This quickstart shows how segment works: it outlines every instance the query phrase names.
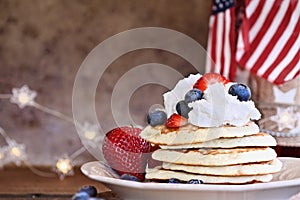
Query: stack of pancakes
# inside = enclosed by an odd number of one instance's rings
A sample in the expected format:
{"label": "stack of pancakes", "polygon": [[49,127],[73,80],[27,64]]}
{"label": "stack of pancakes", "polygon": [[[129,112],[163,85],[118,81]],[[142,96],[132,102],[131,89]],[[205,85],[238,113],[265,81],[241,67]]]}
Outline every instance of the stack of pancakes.
{"label": "stack of pancakes", "polygon": [[182,181],[188,181],[192,179],[199,179],[206,183],[238,184],[258,182],[267,182],[271,181],[273,173],[280,171],[282,164],[277,158],[276,152],[269,146],[275,146],[276,142],[274,138],[268,134],[260,132],[258,127],[254,122],[250,122],[242,127],[228,126],[209,128],[201,128],[190,124],[179,128],[167,128],[163,125],[154,127],[148,126],[142,131],[141,136],[148,141],[161,147],[152,154],[152,158],[162,162],[161,166],[147,169],[146,178],[150,180],[168,180],[172,178],[176,178]]}

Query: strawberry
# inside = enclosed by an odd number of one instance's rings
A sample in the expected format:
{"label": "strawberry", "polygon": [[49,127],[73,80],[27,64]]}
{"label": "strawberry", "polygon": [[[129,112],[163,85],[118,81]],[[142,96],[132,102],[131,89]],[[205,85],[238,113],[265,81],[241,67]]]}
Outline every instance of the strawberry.
{"label": "strawberry", "polygon": [[166,127],[171,128],[176,128],[186,125],[188,122],[188,120],[184,117],[178,114],[175,113],[171,115],[167,120],[165,124]]}
{"label": "strawberry", "polygon": [[108,132],[105,137],[103,142],[102,149],[104,157],[109,165],[117,172],[120,176],[124,174],[128,174],[137,178],[141,181],[143,181],[145,177],[145,168],[148,160],[151,156],[151,152],[156,150],[151,144],[139,136],[142,130],[138,128],[126,127],[119,127],[121,128],[116,128]]}
{"label": "strawberry", "polygon": [[221,83],[225,84],[229,82],[225,77],[219,74],[215,73],[208,73],[206,74],[205,74],[199,79],[197,81],[194,85],[193,88],[196,88],[202,91],[203,92],[205,91],[208,85],[211,85],[215,83]]}

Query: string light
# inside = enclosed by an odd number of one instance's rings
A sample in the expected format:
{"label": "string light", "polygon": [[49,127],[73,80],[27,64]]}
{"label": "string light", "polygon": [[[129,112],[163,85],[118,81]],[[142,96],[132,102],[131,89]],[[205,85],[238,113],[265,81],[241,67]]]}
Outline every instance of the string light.
{"label": "string light", "polygon": [[80,127],[79,133],[81,137],[86,144],[95,148],[97,143],[98,144],[103,140],[103,136],[100,132],[99,126],[96,124],[92,124],[88,122],[83,122],[85,123],[81,126]]}
{"label": "string light", "polygon": [[270,120],[276,122],[276,123],[278,127],[278,131],[281,131],[285,129],[291,129],[295,128],[298,120],[296,113],[293,107],[289,107],[285,108],[277,107],[277,111],[276,115],[270,116]]}
{"label": "string light", "polygon": [[74,175],[73,167],[72,162],[69,156],[67,155],[63,155],[63,156],[57,159],[54,170],[58,174],[60,179],[63,180],[66,176],[70,176]]}
{"label": "string light", "polygon": [[20,166],[22,162],[26,160],[27,159],[27,155],[25,150],[25,146],[24,144],[20,144],[18,143],[14,140],[10,140],[8,141],[7,152],[7,159],[11,162],[15,163],[18,166]]}
{"label": "string light", "polygon": [[[24,144],[20,144],[15,141],[8,136],[4,130],[0,126],[0,135],[6,140],[7,146],[0,148],[0,169],[4,166],[9,163],[15,163],[18,167],[22,162],[31,169],[34,173],[39,174],[46,177],[54,177],[51,174],[39,171],[39,170],[34,168],[27,160],[26,147]],[[46,107],[35,102],[35,99],[37,95],[37,92],[29,89],[28,85],[24,85],[20,88],[12,88],[12,94],[0,94],[0,99],[9,99],[11,103],[17,104],[20,109],[22,109],[27,106],[30,106],[56,117],[74,124],[74,120],[70,117],[63,114],[55,110]],[[74,174],[73,167],[73,160],[86,151],[85,147],[81,147],[81,148],[74,152],[70,157],[66,154],[56,160],[55,166],[53,168],[58,175],[61,180],[67,176],[71,176]],[[98,135],[99,129],[97,125],[93,125],[85,122],[81,129],[85,139],[90,146],[95,146],[94,143],[100,140],[99,133]]]}
{"label": "string light", "polygon": [[25,85],[20,88],[13,88],[12,91],[12,95],[10,98],[10,102],[13,103],[17,104],[19,107],[20,108],[22,109],[27,106],[31,106],[34,104],[34,100],[37,95],[37,92],[29,89],[30,88],[26,85]]}

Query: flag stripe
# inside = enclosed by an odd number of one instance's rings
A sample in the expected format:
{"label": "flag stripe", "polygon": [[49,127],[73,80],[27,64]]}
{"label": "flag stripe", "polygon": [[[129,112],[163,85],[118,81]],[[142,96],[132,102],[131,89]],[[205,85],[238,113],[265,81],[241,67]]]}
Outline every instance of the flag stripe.
{"label": "flag stripe", "polygon": [[216,35],[216,56],[215,63],[216,63],[215,67],[215,71],[216,71],[220,72],[221,66],[221,58],[223,43],[222,38],[224,25],[223,22],[224,14],[223,12],[217,15],[217,32],[220,33]]}
{"label": "flag stripe", "polygon": [[[268,78],[273,69],[280,64],[281,61],[288,56],[292,56],[293,52],[293,49],[296,49],[295,53],[299,49],[299,45],[297,41],[298,40],[299,42],[299,37],[290,37],[292,36],[287,34],[292,34],[299,29],[300,25],[300,21],[299,20],[293,30],[286,29],[286,34],[283,34],[281,38],[280,39],[274,47],[272,53],[269,54],[272,55],[268,58],[275,59],[272,63],[271,60],[267,60],[261,68],[262,69],[269,67],[268,68],[265,72],[258,72],[258,75],[263,75],[264,78]],[[277,56],[276,52],[280,52],[279,53]],[[282,51],[278,51],[279,48]],[[291,48],[294,46],[296,48]],[[267,64],[270,63],[270,65]],[[298,48],[297,46],[298,44]]]}
{"label": "flag stripe", "polygon": [[[260,33],[261,33],[262,28],[265,28],[264,24],[266,21],[266,19],[271,11],[272,11],[272,6],[274,5],[273,1],[269,1],[269,3],[264,3],[264,1],[258,0],[256,0],[260,2],[258,7],[257,9],[252,16],[250,16],[249,22],[250,30],[249,37],[249,41],[251,44],[256,37],[257,39],[257,35]],[[256,16],[256,15],[258,15],[257,19]],[[255,0],[251,0],[254,1],[256,1]]]}
{"label": "flag stripe", "polygon": [[[231,73],[232,65],[235,65],[234,52],[234,46],[235,44],[231,41],[235,41],[235,35],[231,35],[235,33],[234,26],[234,11],[233,7],[228,7],[230,8],[224,10],[220,12],[216,12],[210,17],[209,28],[210,32],[207,47],[208,54],[206,64],[206,72],[216,72],[221,74],[228,78],[233,76],[229,73]],[[211,63],[210,60],[211,59],[214,63]]]}
{"label": "flag stripe", "polygon": [[[268,29],[268,31],[262,40],[267,40],[267,37],[271,39],[265,43],[261,42],[257,49],[262,49],[261,52],[258,52],[260,58],[255,60],[249,60],[247,64],[248,65],[252,66],[252,71],[257,73],[259,76],[263,74],[268,66],[269,63],[273,63],[274,61],[277,57],[280,52],[278,49],[282,49],[287,41],[281,41],[289,38],[289,36],[284,36],[283,33],[287,33],[287,30],[289,19],[293,13],[289,12],[287,14],[285,18],[283,14],[287,11],[289,4],[285,3],[287,4],[282,5],[276,16],[273,21],[272,26],[271,24],[272,29]],[[291,34],[294,32],[290,32],[287,34]]]}
{"label": "flag stripe", "polygon": [[[281,84],[282,83],[281,80],[285,80],[284,79],[287,75],[293,71],[293,69],[296,69],[296,66],[299,62],[299,57],[297,57],[295,56],[292,60],[287,66],[288,67],[284,68],[274,80],[273,82],[277,84]],[[300,53],[298,50],[298,54]],[[299,65],[298,68],[299,70]],[[296,73],[296,70],[295,71]]]}
{"label": "flag stripe", "polygon": [[292,79],[299,75],[300,68],[299,64],[300,54],[299,55],[300,43],[299,33],[300,25],[300,1],[296,0],[277,0],[269,1],[247,0],[246,9],[246,15],[242,25],[242,29],[248,26],[248,49],[245,42],[247,38],[241,34],[242,30],[239,31],[239,37],[237,46],[236,59],[238,64],[256,74],[276,84],[280,84]]}
{"label": "flag stripe", "polygon": [[[261,28],[255,37],[252,42],[251,36],[255,36],[251,35],[251,31],[250,32],[250,38],[249,38],[251,45],[251,49],[242,57],[240,62],[248,69],[250,69],[251,68],[253,64],[253,60],[257,60],[259,57],[263,49],[261,47],[265,45],[269,42],[270,37],[265,33],[268,31],[273,31],[273,29],[268,29],[272,22],[272,19],[275,17],[278,10],[279,9],[278,6],[273,6],[269,14],[263,23]],[[253,29],[251,26],[251,30],[257,30],[253,26]],[[249,62],[251,63],[246,63]]]}
{"label": "flag stripe", "polygon": [[[297,57],[300,58],[296,55],[300,55],[298,54],[300,43],[300,39],[299,36],[296,42],[292,47],[289,52],[290,52],[290,55],[283,58],[282,60],[276,67],[269,76],[268,79],[273,82],[277,76],[284,68],[288,66],[289,62],[295,57],[296,59]],[[276,82],[280,82],[279,80]],[[299,68],[298,69],[299,71]]]}

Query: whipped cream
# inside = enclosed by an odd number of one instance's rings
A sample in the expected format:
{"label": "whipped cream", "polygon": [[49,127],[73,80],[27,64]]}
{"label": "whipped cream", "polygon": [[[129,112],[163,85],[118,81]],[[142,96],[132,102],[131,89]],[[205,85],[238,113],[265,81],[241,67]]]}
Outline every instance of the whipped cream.
{"label": "whipped cream", "polygon": [[[208,86],[204,93],[203,99],[189,103],[188,105],[193,109],[188,114],[189,116],[188,121],[192,124],[201,127],[217,127],[228,124],[235,126],[242,126],[246,125],[249,121],[254,120],[260,119],[261,115],[257,108],[252,100],[246,101],[238,101],[237,96],[233,96],[228,93],[228,90],[234,82],[230,82],[225,85],[221,83],[216,83]],[[174,113],[176,113],[176,105],[179,101],[184,100],[184,97],[187,92],[192,89],[194,84],[202,76],[199,74],[192,75],[179,81],[174,88],[174,89],[168,92],[163,95],[164,99],[164,104],[166,112],[168,117]]]}

